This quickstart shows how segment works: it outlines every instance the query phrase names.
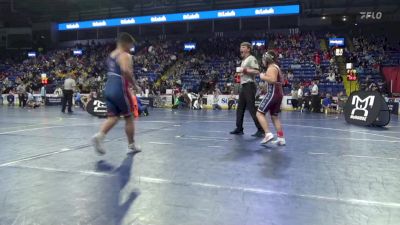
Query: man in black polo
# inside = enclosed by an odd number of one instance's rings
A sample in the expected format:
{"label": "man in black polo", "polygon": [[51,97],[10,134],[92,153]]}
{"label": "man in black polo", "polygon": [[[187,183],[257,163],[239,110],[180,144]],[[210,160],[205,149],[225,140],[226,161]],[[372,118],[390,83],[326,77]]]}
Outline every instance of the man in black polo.
{"label": "man in black polo", "polygon": [[243,42],[240,47],[240,51],[242,59],[241,66],[236,68],[236,72],[240,74],[240,81],[241,85],[237,109],[236,122],[236,129],[229,133],[237,135],[243,135],[243,121],[246,108],[250,113],[258,130],[253,136],[260,137],[264,137],[264,132],[257,119],[256,114],[255,98],[257,87],[255,81],[255,76],[259,74],[259,67],[257,59],[251,55],[251,44],[247,42]]}

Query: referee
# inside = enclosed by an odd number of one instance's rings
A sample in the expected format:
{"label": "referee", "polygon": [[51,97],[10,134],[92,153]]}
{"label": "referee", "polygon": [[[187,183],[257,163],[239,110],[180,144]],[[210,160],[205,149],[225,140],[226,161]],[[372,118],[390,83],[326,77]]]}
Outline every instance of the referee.
{"label": "referee", "polygon": [[257,89],[255,82],[255,76],[259,74],[259,67],[257,59],[251,55],[251,44],[247,42],[243,42],[240,46],[240,51],[242,59],[241,66],[236,68],[236,72],[240,74],[240,81],[241,85],[237,109],[236,122],[236,129],[229,133],[239,135],[245,134],[243,132],[243,121],[246,108],[250,113],[258,130],[253,136],[258,137],[264,137],[264,132],[257,119],[256,114],[255,98]]}
{"label": "referee", "polygon": [[67,103],[68,103],[68,113],[73,113],[72,108],[72,104],[73,92],[76,85],[76,83],[74,79],[72,79],[71,75],[67,75],[67,79],[65,79],[64,84],[63,94],[62,105],[62,113],[65,113],[65,111]]}

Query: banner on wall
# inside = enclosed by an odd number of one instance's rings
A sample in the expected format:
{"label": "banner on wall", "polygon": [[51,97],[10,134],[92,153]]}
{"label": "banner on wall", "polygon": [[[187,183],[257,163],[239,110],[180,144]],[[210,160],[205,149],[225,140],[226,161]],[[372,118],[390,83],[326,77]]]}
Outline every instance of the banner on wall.
{"label": "banner on wall", "polygon": [[264,16],[285,15],[300,14],[300,5],[296,4],[297,5],[272,6],[249,8],[232,9],[218,10],[206,11],[190,12],[170,14],[153,15],[147,16],[132,17],[118,18],[82,21],[63,23],[58,23],[58,30],[62,31],[65,30],[74,30],[92,28],[112,27],[117,26],[136,25],[160,23],[175,22],[185,22],[190,21],[205,20],[229,18],[256,17]]}

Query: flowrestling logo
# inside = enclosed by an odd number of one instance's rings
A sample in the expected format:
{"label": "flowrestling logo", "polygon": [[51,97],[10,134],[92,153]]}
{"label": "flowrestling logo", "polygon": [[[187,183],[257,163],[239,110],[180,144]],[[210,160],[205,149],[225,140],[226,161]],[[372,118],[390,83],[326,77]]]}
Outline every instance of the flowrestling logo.
{"label": "flowrestling logo", "polygon": [[92,26],[95,27],[107,26],[107,24],[105,20],[101,20],[103,21],[98,21],[92,22]]}
{"label": "flowrestling logo", "polygon": [[[354,95],[352,99],[352,105],[355,107],[351,112],[350,118],[355,120],[366,121],[369,114],[369,111],[368,106],[371,110],[372,109],[375,101],[375,96],[369,96],[364,99],[361,99],[358,95]],[[360,111],[362,112],[362,116],[358,115],[356,115],[356,112],[358,112]]]}
{"label": "flowrestling logo", "polygon": [[383,12],[360,12],[361,16],[361,19],[368,20],[366,19],[379,20],[381,19],[383,14],[381,13]]}
{"label": "flowrestling logo", "polygon": [[164,15],[162,16],[155,16],[151,17],[151,22],[166,22],[167,20],[166,16]]}
{"label": "flowrestling logo", "polygon": [[256,15],[264,15],[273,14],[275,13],[273,8],[267,8],[269,9],[265,8],[260,8],[262,9],[256,9],[255,12]]}
{"label": "flowrestling logo", "polygon": [[198,13],[187,13],[189,14],[184,14],[183,16],[183,20],[189,20],[200,19],[200,14]]}
{"label": "flowrestling logo", "polygon": [[66,29],[76,29],[80,27],[79,24],[80,23],[71,23],[73,24],[68,24],[66,25]]}
{"label": "flowrestling logo", "polygon": [[126,25],[127,24],[135,24],[136,22],[134,18],[125,18],[127,19],[122,19],[120,20],[120,24]]}
{"label": "flowrestling logo", "polygon": [[236,16],[236,12],[233,10],[228,11],[230,10],[226,11],[219,11],[217,14],[218,17],[232,17]]}

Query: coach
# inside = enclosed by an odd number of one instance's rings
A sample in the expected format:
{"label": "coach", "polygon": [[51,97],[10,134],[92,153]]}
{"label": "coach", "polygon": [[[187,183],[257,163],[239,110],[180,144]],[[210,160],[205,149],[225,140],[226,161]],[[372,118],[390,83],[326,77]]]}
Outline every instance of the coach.
{"label": "coach", "polygon": [[76,85],[76,83],[74,79],[72,79],[71,75],[68,75],[64,82],[63,96],[62,103],[62,113],[65,113],[66,105],[68,102],[68,113],[72,113],[72,104],[73,92]]}
{"label": "coach", "polygon": [[240,74],[240,81],[241,85],[237,109],[236,122],[236,129],[229,133],[239,135],[243,134],[243,121],[246,107],[250,113],[258,130],[253,136],[258,137],[263,137],[264,133],[257,119],[256,114],[255,98],[257,87],[255,81],[255,76],[259,74],[259,67],[257,59],[251,55],[251,44],[247,42],[243,42],[240,46],[240,52],[242,60],[241,66],[236,68],[236,72]]}

